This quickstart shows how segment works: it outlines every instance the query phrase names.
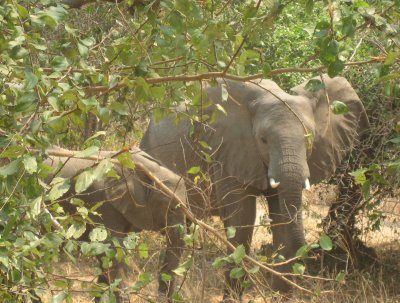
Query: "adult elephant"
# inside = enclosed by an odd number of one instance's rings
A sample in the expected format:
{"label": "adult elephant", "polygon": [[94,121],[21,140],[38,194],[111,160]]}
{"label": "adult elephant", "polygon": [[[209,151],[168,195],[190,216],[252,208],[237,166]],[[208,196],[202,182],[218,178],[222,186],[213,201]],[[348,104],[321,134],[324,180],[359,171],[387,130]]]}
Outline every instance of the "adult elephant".
{"label": "adult elephant", "polygon": [[[273,247],[287,258],[293,257],[299,247],[305,244],[304,232],[301,213],[302,207],[302,189],[332,175],[343,158],[368,125],[368,120],[363,106],[358,96],[347,80],[341,77],[332,78],[324,75],[313,80],[322,80],[325,88],[315,92],[307,91],[305,83],[292,89],[294,95],[284,92],[274,81],[266,80],[245,83],[227,80],[218,80],[218,85],[206,87],[207,99],[202,101],[207,107],[202,110],[203,115],[213,116],[212,121],[192,124],[187,120],[180,123],[176,123],[176,116],[182,117],[183,106],[177,107],[177,113],[157,122],[152,119],[141,143],[141,148],[159,160],[170,169],[185,176],[191,167],[197,166],[210,173],[212,184],[212,198],[213,214],[218,213],[226,226],[236,226],[236,235],[228,241],[235,245],[243,244],[249,253],[256,212],[256,195],[266,195],[272,221]],[[227,285],[224,296],[225,301],[237,299],[242,295],[242,288],[239,280],[232,279],[227,271],[226,278]],[[349,111],[342,115],[334,115],[330,108],[331,102],[339,100],[347,105]],[[187,185],[190,205],[201,205],[197,209],[198,215],[201,208],[202,196]],[[290,287],[282,279],[275,278],[272,285],[275,290],[286,291]],[[291,270],[288,264],[278,269],[283,272]],[[216,118],[214,113],[221,110],[227,114],[222,113]],[[210,156],[205,156],[204,150]],[[202,141],[207,142],[208,147]]]}

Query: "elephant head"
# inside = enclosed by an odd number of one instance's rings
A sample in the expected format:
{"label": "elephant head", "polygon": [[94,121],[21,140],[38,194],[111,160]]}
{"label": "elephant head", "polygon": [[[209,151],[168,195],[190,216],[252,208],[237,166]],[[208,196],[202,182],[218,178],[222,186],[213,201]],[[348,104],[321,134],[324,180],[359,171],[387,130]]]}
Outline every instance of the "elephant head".
{"label": "elephant head", "polygon": [[[238,178],[244,183],[252,185],[261,190],[266,190],[269,186],[275,188],[285,181],[285,175],[295,170],[303,187],[307,187],[331,176],[345,155],[352,147],[368,124],[368,120],[363,106],[358,96],[347,80],[342,77],[330,78],[323,74],[323,82],[326,88],[315,92],[306,91],[305,87],[308,81],[292,89],[293,95],[284,92],[275,82],[268,80],[246,83],[227,80],[220,80],[218,86],[208,88],[208,96],[215,103],[223,106],[227,114],[219,117],[212,127],[215,131],[210,131],[207,135],[209,142],[216,151],[215,156],[216,160],[222,163],[229,174]],[[330,109],[330,104],[338,99],[348,106],[349,112],[342,115],[335,115]],[[223,101],[222,96],[225,90],[229,96],[227,102]],[[216,111],[214,107],[207,111]]]}

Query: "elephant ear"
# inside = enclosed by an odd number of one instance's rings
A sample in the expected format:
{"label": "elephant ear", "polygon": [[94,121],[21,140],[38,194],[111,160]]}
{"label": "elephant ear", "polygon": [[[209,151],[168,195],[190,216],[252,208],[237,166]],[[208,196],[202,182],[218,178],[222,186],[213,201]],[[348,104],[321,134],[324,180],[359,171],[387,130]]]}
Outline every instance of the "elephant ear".
{"label": "elephant ear", "polygon": [[257,87],[249,83],[243,83],[224,80],[217,86],[207,88],[207,94],[209,99],[213,101],[213,105],[206,110],[210,116],[219,111],[218,118],[213,121],[208,129],[205,130],[204,140],[209,144],[212,149],[213,158],[216,162],[217,167],[221,168],[224,176],[234,176],[243,184],[250,185],[260,190],[266,190],[268,186],[267,172],[259,152],[254,138],[252,120],[248,107],[250,103],[260,96],[264,92]]}
{"label": "elephant ear", "polygon": [[[314,114],[315,124],[315,129],[313,149],[309,160],[308,161],[310,172],[310,181],[314,184],[333,175],[336,169],[344,158],[359,140],[369,125],[368,119],[363,105],[360,100],[357,94],[348,81],[342,77],[331,78],[327,75],[323,75],[323,81],[325,88],[315,92],[307,91],[306,86],[309,81],[291,89],[294,93],[308,97],[311,102],[315,102]],[[342,101],[347,107],[349,112],[342,114],[334,114],[330,106],[336,101]],[[312,80],[320,80],[319,76]]]}

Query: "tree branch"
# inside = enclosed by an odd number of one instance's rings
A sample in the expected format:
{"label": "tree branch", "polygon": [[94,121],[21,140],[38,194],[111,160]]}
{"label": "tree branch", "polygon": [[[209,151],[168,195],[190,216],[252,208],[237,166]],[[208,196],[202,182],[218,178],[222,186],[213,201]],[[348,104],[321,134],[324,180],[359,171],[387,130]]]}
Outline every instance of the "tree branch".
{"label": "tree branch", "polygon": [[[145,81],[150,84],[158,84],[170,82],[177,82],[179,81],[186,82],[208,80],[210,79],[221,78],[245,82],[258,79],[262,79],[266,76],[262,73],[246,76],[240,76],[229,74],[222,72],[208,72],[203,74],[193,75],[179,75],[169,76],[154,78],[145,78]],[[317,66],[319,67],[307,68],[298,67],[288,68],[284,68],[272,70],[268,75],[271,76],[288,73],[309,73],[320,72],[328,68],[325,66]],[[95,94],[98,93],[109,92],[114,90],[118,90],[126,86],[126,82],[122,81],[118,83],[118,84],[111,88],[107,86],[96,86],[86,87],[85,90],[89,93]],[[376,57],[369,60],[364,61],[354,62],[345,63],[345,66],[352,66],[368,64],[373,63],[385,61],[385,57]]]}

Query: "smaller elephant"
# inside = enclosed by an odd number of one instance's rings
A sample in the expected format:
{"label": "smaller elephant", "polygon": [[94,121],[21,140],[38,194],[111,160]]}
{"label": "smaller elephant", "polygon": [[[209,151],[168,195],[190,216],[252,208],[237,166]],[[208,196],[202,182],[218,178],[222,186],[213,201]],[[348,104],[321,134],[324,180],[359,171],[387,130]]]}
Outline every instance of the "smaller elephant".
{"label": "smaller elephant", "polygon": [[[173,276],[172,270],[178,267],[184,244],[178,225],[185,226],[185,217],[181,209],[172,199],[156,188],[152,181],[144,172],[137,168],[133,170],[127,169],[119,165],[114,165],[114,169],[118,172],[120,179],[105,177],[100,181],[96,181],[86,190],[76,195],[72,189],[59,200],[66,213],[73,213],[77,209],[68,201],[73,197],[81,199],[85,202],[85,206],[90,207],[99,202],[104,203],[96,210],[102,217],[93,216],[92,220],[96,223],[103,223],[108,230],[116,237],[123,237],[126,233],[144,230],[161,231],[165,232],[167,246],[164,260],[160,271]],[[186,190],[183,180],[177,175],[159,164],[155,159],[138,149],[134,149],[129,151],[134,163],[141,163],[183,201],[186,202]],[[53,167],[59,177],[72,178],[95,164],[94,160],[71,158],[60,156],[49,156],[44,163]],[[159,292],[170,297],[175,291],[174,278],[168,283],[159,278]],[[110,283],[109,277],[114,278],[122,268],[122,264],[118,264],[106,275],[99,276],[99,282]],[[46,151],[49,155],[72,151],[56,147]],[[98,156],[109,157],[117,153],[112,151],[101,151]],[[91,227],[88,227],[81,240],[87,240]],[[119,302],[122,297],[117,296]]]}

